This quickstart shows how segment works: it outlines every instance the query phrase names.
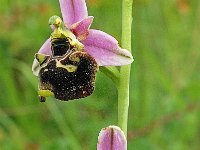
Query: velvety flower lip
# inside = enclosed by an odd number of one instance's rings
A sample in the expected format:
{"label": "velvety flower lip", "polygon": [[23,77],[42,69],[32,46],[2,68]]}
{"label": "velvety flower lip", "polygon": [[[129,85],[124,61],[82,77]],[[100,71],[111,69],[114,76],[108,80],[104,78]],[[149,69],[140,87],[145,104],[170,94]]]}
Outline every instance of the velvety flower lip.
{"label": "velvety flower lip", "polygon": [[98,137],[97,150],[127,150],[127,141],[125,136],[122,130],[117,126],[112,125],[112,126],[107,127],[102,129],[100,132]]}
{"label": "velvety flower lip", "polygon": [[[69,30],[76,36],[77,40],[81,42],[84,46],[85,51],[86,51],[95,59],[99,66],[120,66],[129,64],[133,62],[133,58],[131,53],[127,50],[123,49],[119,46],[117,41],[115,38],[108,34],[102,31],[93,29],[89,29],[93,21],[94,16],[88,16],[87,8],[86,5],[85,0],[59,0],[63,19],[65,25],[68,30]],[[45,43],[43,44],[38,53],[46,54],[51,55],[51,43],[50,39],[47,39]],[[38,63],[35,59],[32,66],[32,70],[33,72],[37,77],[39,68],[40,68]],[[51,28],[53,29],[52,25]]]}

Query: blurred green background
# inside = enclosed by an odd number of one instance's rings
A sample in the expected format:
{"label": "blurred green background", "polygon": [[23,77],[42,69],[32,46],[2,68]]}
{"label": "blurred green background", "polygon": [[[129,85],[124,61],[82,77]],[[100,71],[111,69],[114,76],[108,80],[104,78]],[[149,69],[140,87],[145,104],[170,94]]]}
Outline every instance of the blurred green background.
{"label": "blurred green background", "polygon": [[[133,150],[200,150],[200,49],[200,0],[134,0],[133,13],[133,49],[132,49],[135,60],[132,65],[130,89],[130,104],[128,130],[128,149]],[[51,32],[48,25],[48,18],[54,14],[61,15],[58,1],[40,0],[1,0],[0,3],[0,149],[5,150],[21,150],[25,149],[34,150],[54,150],[75,149],[92,150],[96,149],[97,139],[100,129],[111,124],[117,124],[117,91],[111,80],[100,71],[97,76],[96,89],[93,95],[85,99],[66,102],[61,102],[50,98],[44,103],[40,103],[37,96],[37,78],[32,74],[31,67],[34,55],[49,36]],[[121,0],[87,0],[89,15],[95,16],[94,22],[92,28],[100,29],[112,35],[120,41],[121,33]]]}

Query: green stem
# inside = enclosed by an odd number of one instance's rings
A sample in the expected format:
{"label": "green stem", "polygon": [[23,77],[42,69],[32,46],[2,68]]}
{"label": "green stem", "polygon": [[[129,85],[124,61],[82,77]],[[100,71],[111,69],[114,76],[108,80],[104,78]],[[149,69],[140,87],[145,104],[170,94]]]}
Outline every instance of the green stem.
{"label": "green stem", "polygon": [[[129,82],[131,65],[129,65],[121,67],[120,72],[120,80],[118,90],[118,124],[125,134],[127,137],[127,127],[128,117],[129,99]],[[132,15],[132,6],[133,0],[122,0],[122,47],[125,49],[131,50],[131,33]]]}

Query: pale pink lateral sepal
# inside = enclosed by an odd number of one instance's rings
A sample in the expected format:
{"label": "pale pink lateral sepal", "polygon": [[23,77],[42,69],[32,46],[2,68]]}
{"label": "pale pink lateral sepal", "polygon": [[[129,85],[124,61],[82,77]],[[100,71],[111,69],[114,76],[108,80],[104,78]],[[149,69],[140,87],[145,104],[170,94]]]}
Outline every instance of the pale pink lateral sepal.
{"label": "pale pink lateral sepal", "polygon": [[59,0],[60,4],[61,12],[62,12],[62,16],[64,21],[67,26],[68,27],[69,27],[73,24],[82,20],[88,16],[87,8],[85,0]]}
{"label": "pale pink lateral sepal", "polygon": [[39,50],[38,53],[49,55],[53,54],[52,53],[51,48],[51,40],[52,39],[48,38]]}
{"label": "pale pink lateral sepal", "polygon": [[85,48],[86,51],[93,57],[94,57],[97,62],[100,66],[120,66],[129,64],[133,62],[133,58],[131,53],[127,50],[120,48],[116,39],[108,34],[102,31],[98,30],[90,29],[89,32],[89,34],[85,40],[81,42],[84,44]]}
{"label": "pale pink lateral sepal", "polygon": [[127,150],[127,141],[125,136],[123,132],[119,127],[115,126],[108,126],[110,127],[103,128],[100,132],[98,138],[97,150]]}

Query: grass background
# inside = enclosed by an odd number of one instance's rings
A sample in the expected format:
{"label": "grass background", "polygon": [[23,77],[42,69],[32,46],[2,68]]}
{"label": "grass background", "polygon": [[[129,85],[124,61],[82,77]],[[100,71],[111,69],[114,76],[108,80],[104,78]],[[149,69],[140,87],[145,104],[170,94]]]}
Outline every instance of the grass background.
{"label": "grass background", "polygon": [[[128,149],[133,150],[198,150],[200,147],[200,114],[200,45],[200,0],[134,0],[133,13],[133,48],[132,50],[135,60],[132,65],[130,89],[130,104],[128,130]],[[34,55],[43,43],[49,36],[51,32],[48,26],[48,18],[54,14],[61,15],[58,1],[40,0],[2,0],[0,3],[0,149],[5,150],[21,150],[25,149],[34,150],[77,149],[91,150],[96,149],[97,138],[100,129],[111,124],[117,124],[117,91],[114,85],[110,79],[100,72],[97,76],[96,89],[93,95],[82,100],[62,102],[53,99],[49,99],[44,103],[40,103],[37,96],[37,78],[32,74],[31,67]],[[92,28],[100,29],[112,35],[120,42],[121,32],[121,0],[86,0],[89,12],[89,15],[95,16],[94,22]]]}

